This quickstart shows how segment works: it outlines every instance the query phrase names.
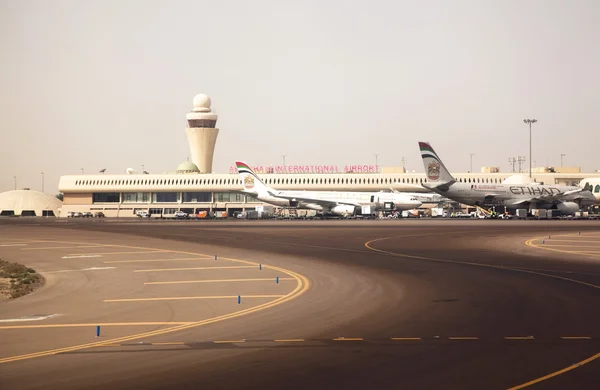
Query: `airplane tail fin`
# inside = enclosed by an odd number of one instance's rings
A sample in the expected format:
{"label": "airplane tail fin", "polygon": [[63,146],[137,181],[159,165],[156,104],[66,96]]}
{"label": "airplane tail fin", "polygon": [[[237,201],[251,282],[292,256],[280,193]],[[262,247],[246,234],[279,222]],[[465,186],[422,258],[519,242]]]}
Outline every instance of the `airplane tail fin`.
{"label": "airplane tail fin", "polygon": [[450,173],[429,143],[423,142],[419,142],[419,146],[421,153],[428,182],[439,185],[450,184],[456,182],[455,178]]}
{"label": "airplane tail fin", "polygon": [[246,162],[236,161],[236,165],[239,176],[242,181],[243,188],[243,192],[254,194],[259,194],[263,193],[272,192],[273,190],[264,183],[258,176],[250,167]]}

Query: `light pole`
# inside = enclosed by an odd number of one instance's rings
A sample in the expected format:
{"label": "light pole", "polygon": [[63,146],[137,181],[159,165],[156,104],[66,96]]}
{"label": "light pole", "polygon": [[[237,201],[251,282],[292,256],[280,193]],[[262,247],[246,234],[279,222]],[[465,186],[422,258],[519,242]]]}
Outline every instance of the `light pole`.
{"label": "light pole", "polygon": [[285,167],[286,163],[285,161],[286,155],[282,155],[283,167]]}
{"label": "light pole", "polygon": [[144,168],[144,164],[142,164],[142,173],[143,173],[145,169]]}
{"label": "light pole", "polygon": [[83,175],[84,171],[84,168],[81,168],[81,172]]}
{"label": "light pole", "polygon": [[13,176],[14,182],[14,188],[16,191],[17,187],[17,177],[15,176]]}
{"label": "light pole", "polygon": [[523,119],[524,123],[529,124],[529,151],[529,176],[531,179],[532,175],[532,137],[531,128],[532,124],[537,122],[537,120],[535,119]]}
{"label": "light pole", "polygon": [[472,166],[472,164],[473,156],[476,155],[471,153],[470,156],[470,173],[473,173]]}
{"label": "light pole", "polygon": [[376,162],[375,167],[377,173],[378,171],[378,154],[375,154],[375,160]]}
{"label": "light pole", "polygon": [[563,157],[567,155],[565,154],[561,154],[561,168],[563,165]]}
{"label": "light pole", "polygon": [[44,191],[44,172],[41,172],[42,180],[42,187],[41,185],[42,189],[42,194]]}

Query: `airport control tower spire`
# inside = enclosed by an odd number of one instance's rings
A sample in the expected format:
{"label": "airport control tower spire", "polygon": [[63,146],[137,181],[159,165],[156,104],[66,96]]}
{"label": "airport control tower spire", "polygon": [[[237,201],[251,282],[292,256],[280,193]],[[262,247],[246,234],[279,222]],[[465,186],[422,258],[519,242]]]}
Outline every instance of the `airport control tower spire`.
{"label": "airport control tower spire", "polygon": [[211,111],[211,100],[206,94],[197,94],[193,100],[193,110],[186,115],[187,119],[187,125],[186,132],[190,148],[191,159],[196,165],[202,173],[212,173],[212,168],[214,149],[219,130],[216,126],[218,115]]}

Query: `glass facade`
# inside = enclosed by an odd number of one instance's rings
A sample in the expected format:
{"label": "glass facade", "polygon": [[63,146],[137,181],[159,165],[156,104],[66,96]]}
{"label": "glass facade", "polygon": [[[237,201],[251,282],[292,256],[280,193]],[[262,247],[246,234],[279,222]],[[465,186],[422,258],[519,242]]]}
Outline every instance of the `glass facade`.
{"label": "glass facade", "polygon": [[260,201],[255,197],[250,195],[246,195],[246,202],[249,203],[263,203]]}
{"label": "glass facade", "polygon": [[92,199],[93,203],[119,203],[120,201],[120,193],[116,192],[117,193],[93,193],[92,195]]}
{"label": "glass facade", "polygon": [[153,193],[152,198],[153,203],[175,203],[179,202],[180,198],[180,193],[178,192],[155,192],[157,193]]}
{"label": "glass facade", "polygon": [[184,192],[183,195],[183,202],[186,203],[207,202],[211,202],[212,200],[212,193],[210,192]]}
{"label": "glass facade", "polygon": [[130,192],[132,193],[127,192],[122,194],[123,196],[123,203],[148,203],[150,200],[150,193],[146,192]]}
{"label": "glass facade", "polygon": [[215,192],[214,195],[214,202],[236,202],[241,203],[245,202],[245,195],[243,194],[231,192]]}

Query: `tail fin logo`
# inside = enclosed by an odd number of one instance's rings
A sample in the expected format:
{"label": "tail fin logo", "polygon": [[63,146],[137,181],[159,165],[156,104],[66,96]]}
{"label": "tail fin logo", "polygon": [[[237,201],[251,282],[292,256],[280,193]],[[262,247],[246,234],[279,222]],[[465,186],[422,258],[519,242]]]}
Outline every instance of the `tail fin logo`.
{"label": "tail fin logo", "polygon": [[441,164],[436,161],[435,161],[428,163],[427,176],[430,181],[436,181],[439,179],[440,175],[440,165]]}
{"label": "tail fin logo", "polygon": [[246,176],[244,179],[244,188],[248,190],[254,188],[255,179],[251,176]]}

